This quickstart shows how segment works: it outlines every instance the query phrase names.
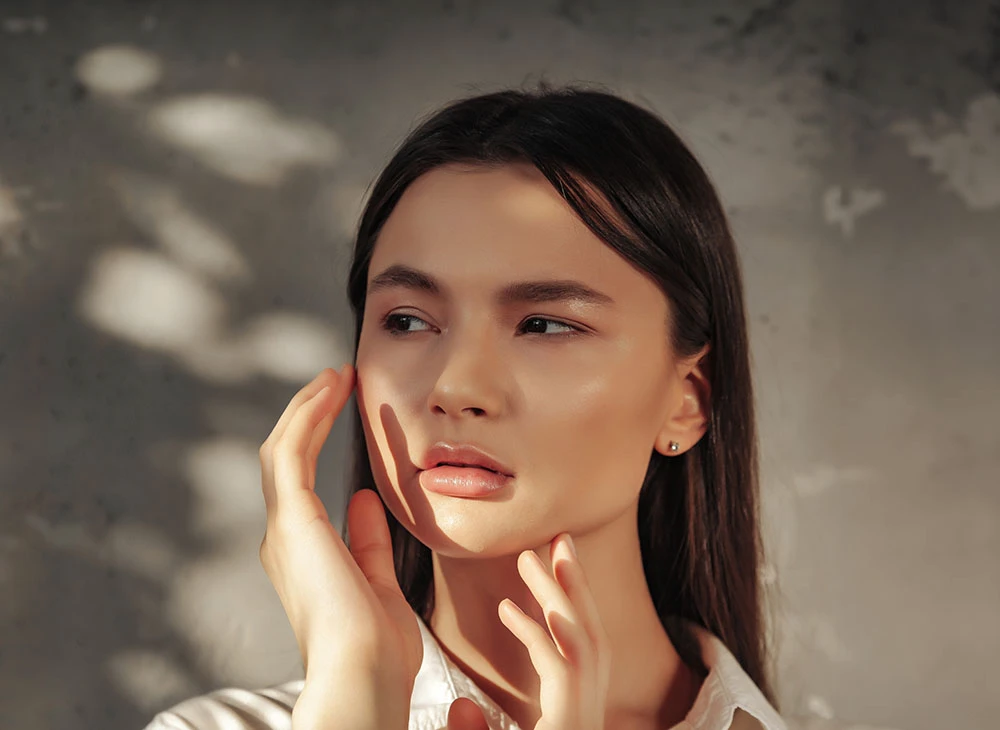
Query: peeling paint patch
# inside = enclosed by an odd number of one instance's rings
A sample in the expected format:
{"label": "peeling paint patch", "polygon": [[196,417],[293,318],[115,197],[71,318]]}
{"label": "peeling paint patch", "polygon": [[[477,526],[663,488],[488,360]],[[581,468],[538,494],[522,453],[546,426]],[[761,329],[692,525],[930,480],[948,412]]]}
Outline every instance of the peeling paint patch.
{"label": "peeling paint patch", "polygon": [[199,277],[184,269],[166,257],[123,247],[106,250],[93,262],[80,294],[79,311],[84,320],[101,330],[153,350],[180,351],[200,345],[214,338],[227,312],[227,302]]}
{"label": "peeling paint patch", "polygon": [[913,119],[902,120],[889,127],[891,132],[903,138],[911,155],[929,161],[932,171],[944,177],[946,187],[958,195],[970,210],[986,210],[1000,207],[1000,95],[989,93],[976,98],[969,103],[964,121],[956,122],[938,113],[929,124]]}
{"label": "peeling paint patch", "polygon": [[158,137],[191,153],[209,168],[226,177],[242,183],[270,186],[279,185],[297,167],[328,167],[337,162],[342,154],[342,144],[335,134],[316,122],[288,117],[263,99],[215,93],[177,97],[160,104],[149,115],[150,130]]}
{"label": "peeling paint patch", "polygon": [[[243,335],[244,356],[256,365],[259,372],[280,381],[294,383],[315,377],[315,373],[334,362],[340,363],[350,361],[352,357],[350,350],[342,344],[335,331],[326,320],[299,312],[274,310],[263,314],[248,323]],[[294,358],[287,357],[290,352],[296,353]]]}
{"label": "peeling paint patch", "polygon": [[833,186],[824,193],[822,203],[824,221],[828,224],[839,226],[844,237],[853,237],[856,221],[862,216],[884,205],[886,198],[885,192],[877,189],[851,189],[846,191],[839,186]]}
{"label": "peeling paint patch", "polygon": [[155,85],[162,75],[162,64],[155,55],[136,47],[124,45],[117,45],[98,48],[84,55],[76,65],[76,75],[79,81],[90,90],[116,96],[125,96],[145,90]]}
{"label": "peeling paint patch", "polygon": [[342,346],[328,322],[295,312],[270,311],[249,322],[241,332],[232,332],[227,328],[228,303],[219,291],[198,272],[190,271],[164,255],[117,247],[103,252],[92,263],[77,304],[79,315],[97,329],[153,351],[169,354],[191,372],[211,382],[232,384],[246,381],[260,373],[292,383],[307,381],[325,366],[350,360],[349,352]]}
{"label": "peeling paint patch", "polygon": [[122,169],[111,174],[110,183],[120,197],[124,210],[139,228],[159,241],[165,252],[188,269],[220,282],[245,284],[250,282],[252,275],[249,264],[237,246],[214,225],[189,207],[176,189],[152,177]]}

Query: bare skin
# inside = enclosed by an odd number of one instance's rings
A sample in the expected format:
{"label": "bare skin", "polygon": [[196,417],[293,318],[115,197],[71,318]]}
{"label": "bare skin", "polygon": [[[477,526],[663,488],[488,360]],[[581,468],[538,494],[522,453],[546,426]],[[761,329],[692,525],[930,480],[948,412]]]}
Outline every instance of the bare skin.
{"label": "bare skin", "polygon": [[[636,522],[639,491],[652,450],[672,456],[691,447],[705,434],[709,387],[696,357],[675,358],[666,337],[667,299],[655,284],[592,234],[536,169],[522,164],[492,169],[443,167],[425,174],[407,189],[383,228],[369,268],[369,282],[392,266],[406,266],[434,278],[439,292],[396,285],[369,291],[357,357],[357,395],[377,488],[396,519],[434,552],[435,611],[429,626],[448,655],[524,729],[533,728],[541,716],[539,674],[523,644],[499,618],[497,605],[507,597],[543,627],[543,611],[518,569],[518,554],[531,549],[541,558],[541,569],[552,571],[549,545],[562,531],[571,534],[610,645],[611,663],[603,727],[637,729],[668,728],[683,719],[693,703],[701,681],[680,659],[657,616],[643,575]],[[426,492],[419,483],[419,465],[427,449],[441,440],[478,445],[511,469],[510,483],[490,498],[466,499]],[[540,280],[575,280],[608,297],[610,302],[570,300],[500,302],[495,295],[509,283]],[[668,451],[671,440],[681,444],[678,452]]]}
{"label": "bare skin", "polygon": [[[396,579],[391,538],[381,498],[369,488],[354,493],[348,506],[349,553],[315,493],[316,458],[355,383],[355,371],[348,363],[339,373],[327,368],[295,395],[260,450],[267,527],[260,551],[261,561],[281,600],[300,647],[306,671],[305,683],[292,712],[292,730],[311,730],[334,726],[354,730],[384,730],[407,727],[414,683],[424,655],[419,624]],[[570,536],[561,532],[549,546],[553,570],[547,570],[532,550],[521,551],[517,560],[518,572],[546,615],[546,628],[526,615],[509,598],[500,603],[498,616],[526,649],[540,679],[539,718],[532,730],[603,730],[610,665],[609,641]],[[488,730],[481,707],[467,698],[459,698],[448,707],[447,730]]]}

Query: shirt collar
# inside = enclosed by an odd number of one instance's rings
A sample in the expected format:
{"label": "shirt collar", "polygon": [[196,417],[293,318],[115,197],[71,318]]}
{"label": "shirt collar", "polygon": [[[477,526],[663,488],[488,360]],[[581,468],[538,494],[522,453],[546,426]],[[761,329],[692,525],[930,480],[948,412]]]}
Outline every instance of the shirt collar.
{"label": "shirt collar", "polygon": [[[755,718],[765,730],[787,730],[784,722],[721,640],[702,627],[688,623],[701,648],[703,662],[709,670],[693,705],[681,727],[693,730],[729,730],[738,708]],[[518,725],[447,656],[419,614],[417,618],[423,641],[423,661],[416,677],[411,702],[410,730],[428,730],[446,727],[447,713],[453,701],[459,697],[469,697],[482,708],[491,730],[521,730]]]}
{"label": "shirt collar", "polygon": [[701,649],[702,659],[709,672],[686,719],[694,730],[724,730],[730,727],[736,710],[741,709],[754,717],[765,730],[786,730],[785,724],[778,714],[723,642],[713,634],[701,626],[688,622],[688,626],[698,640]]}

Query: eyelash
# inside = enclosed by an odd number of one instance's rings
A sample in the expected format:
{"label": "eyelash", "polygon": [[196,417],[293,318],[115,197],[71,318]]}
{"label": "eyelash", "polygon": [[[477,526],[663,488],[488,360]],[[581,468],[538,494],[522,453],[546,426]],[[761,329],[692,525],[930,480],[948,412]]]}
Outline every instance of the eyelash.
{"label": "eyelash", "polygon": [[[397,318],[401,318],[414,319],[429,324],[416,315],[401,313],[390,313],[381,321],[381,328],[394,337],[404,337],[411,334],[415,334],[415,332],[410,332],[395,330],[391,328],[390,323]],[[584,333],[581,329],[561,321],[549,318],[537,316],[533,316],[523,320],[522,325],[526,322],[537,321],[550,322],[570,329],[572,331],[559,333],[553,335],[545,335],[541,333],[526,333],[551,337],[568,337]]]}

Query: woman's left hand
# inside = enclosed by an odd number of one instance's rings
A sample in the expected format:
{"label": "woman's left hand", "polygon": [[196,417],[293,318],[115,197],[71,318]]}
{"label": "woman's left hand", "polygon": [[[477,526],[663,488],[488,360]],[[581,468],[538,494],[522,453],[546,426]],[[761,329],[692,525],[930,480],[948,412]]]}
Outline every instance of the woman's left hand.
{"label": "woman's left hand", "polygon": [[[540,680],[540,718],[532,730],[601,730],[604,725],[605,706],[611,668],[610,643],[601,623],[597,607],[581,565],[574,553],[569,535],[563,532],[550,543],[551,574],[533,551],[527,549],[519,555],[517,565],[519,573],[542,609],[548,631],[527,615],[508,598],[497,607],[501,621],[526,648]],[[480,710],[467,707],[470,702],[456,700],[449,714],[447,730],[481,730],[487,726]]]}

